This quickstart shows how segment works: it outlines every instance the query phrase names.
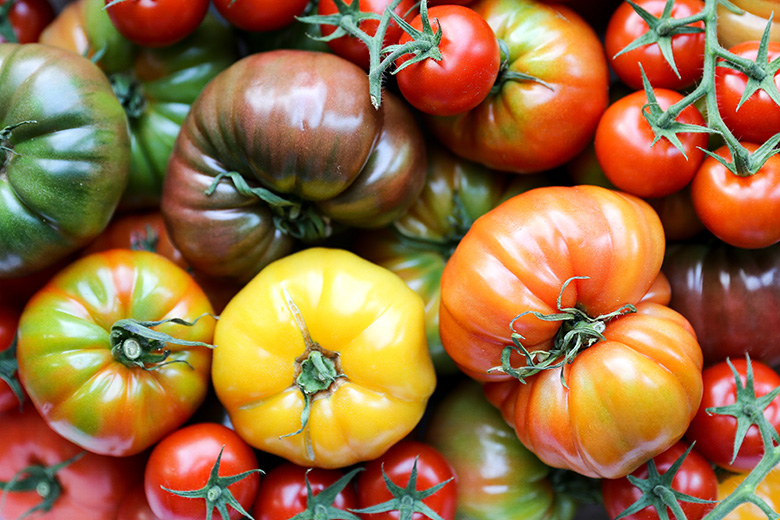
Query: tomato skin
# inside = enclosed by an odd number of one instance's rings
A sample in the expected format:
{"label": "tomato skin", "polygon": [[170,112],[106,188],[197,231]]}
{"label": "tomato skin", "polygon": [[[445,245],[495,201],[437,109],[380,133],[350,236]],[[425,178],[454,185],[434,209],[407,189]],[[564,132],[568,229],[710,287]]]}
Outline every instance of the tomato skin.
{"label": "tomato skin", "polygon": [[[416,459],[416,490],[423,491],[448,480],[453,479],[435,493],[422,501],[445,520],[453,520],[458,506],[458,486],[453,468],[442,454],[435,448],[429,444],[408,439],[400,441],[383,455],[365,464],[364,471],[360,473],[357,482],[357,493],[359,508],[362,509],[383,503],[393,498],[383,477],[383,472],[399,487],[404,488],[408,485],[412,469]],[[382,513],[365,514],[373,520],[398,520],[400,512],[395,510]],[[417,512],[412,515],[412,520],[420,520],[427,517]]]}
{"label": "tomato skin", "polygon": [[[120,503],[128,489],[141,480],[143,472],[143,459],[138,457],[117,458],[85,452],[50,429],[32,406],[26,406],[23,411],[13,409],[0,414],[4,441],[0,445],[0,481],[9,482],[17,472],[30,465],[36,464],[48,467],[61,463],[83,453],[80,459],[60,469],[55,475],[63,489],[52,510],[42,515],[36,514],[31,517],[43,520],[115,520]],[[2,492],[3,518],[16,519],[40,503],[41,497],[34,491],[20,492]]]}
{"label": "tomato skin", "polygon": [[[368,48],[363,42],[356,38],[348,36],[344,36],[327,42],[328,47],[336,54],[358,65],[364,69],[369,71],[370,63]],[[390,4],[392,0],[360,0],[360,12],[373,12],[381,15]],[[416,11],[415,4],[412,0],[402,0],[394,10],[396,14],[410,23],[414,17]],[[387,27],[382,47],[396,43],[404,32],[395,22],[391,21]],[[318,14],[323,15],[335,14],[339,11],[333,0],[322,0],[317,5]],[[379,24],[379,20],[363,20],[358,27],[367,34],[372,37],[376,34],[376,30]],[[323,24],[319,27],[323,36],[327,36],[335,32],[336,26]],[[345,0],[346,5],[351,5],[352,0]]]}
{"label": "tomato skin", "polygon": [[426,124],[436,139],[457,155],[497,170],[524,173],[542,172],[560,166],[575,156],[591,142],[599,119],[607,105],[609,75],[603,47],[594,30],[577,14],[563,5],[544,4],[533,0],[481,0],[469,5],[492,26],[496,37],[504,40],[509,46],[508,70],[528,74],[545,82],[550,88],[534,81],[506,81],[497,94],[489,96],[475,108],[460,115],[448,117],[424,116]]}
{"label": "tomato skin", "polygon": [[[129,318],[145,321],[180,318],[190,322],[213,309],[203,291],[186,272],[160,255],[151,252],[116,249],[91,255],[75,261],[53,278],[31,298],[21,315],[17,355],[20,379],[32,402],[52,428],[66,438],[92,452],[118,456],[125,456],[141,452],[184,423],[204,399],[209,382],[211,350],[202,346],[191,347],[167,343],[170,354],[166,361],[179,361],[147,370],[138,366],[127,366],[113,354],[109,334],[110,328],[119,320]],[[213,337],[214,319],[206,316],[191,327],[166,322],[154,328],[175,338],[210,343]]]}
{"label": "tomato skin", "polygon": [[[734,174],[712,157],[706,158],[695,175],[691,184],[691,195],[694,208],[703,225],[718,238],[731,245],[742,248],[761,248],[770,246],[780,241],[780,221],[777,217],[780,212],[780,157],[772,155],[756,174],[743,177]],[[727,159],[731,159],[730,152],[726,146],[722,146],[713,152]],[[757,149],[758,145],[743,142],[744,147],[751,152]]]}
{"label": "tomato skin", "polygon": [[[755,492],[756,496],[764,500],[771,510],[776,511],[780,510],[780,466],[775,466],[757,486]],[[753,504],[747,503],[739,505],[724,518],[727,520],[762,520],[766,518],[766,514]],[[729,496],[737,487],[748,476],[747,473],[738,473],[727,476],[718,486],[718,499],[722,500]]]}
{"label": "tomato skin", "polygon": [[[610,65],[622,82],[639,91],[643,85],[639,62],[653,87],[677,90],[690,86],[701,78],[704,60],[705,33],[682,34],[673,36],[671,45],[675,63],[680,74],[679,78],[664,58],[657,44],[643,46],[615,57],[618,52],[648,31],[648,24],[637,14],[629,3],[623,1],[614,12],[607,26],[605,37],[605,48]],[[702,0],[676,0],[672,8],[672,17],[676,19],[685,18],[701,12],[705,6]],[[667,0],[641,0],[636,3],[654,16],[661,16]],[[693,26],[703,28],[704,24],[699,22]]]}
{"label": "tomato skin", "polygon": [[141,481],[128,491],[120,503],[119,506],[116,520],[160,520],[152,511],[146,498],[143,481]]}
{"label": "tomato skin", "polygon": [[[740,14],[733,13],[723,5],[717,5],[717,14],[718,18],[717,33],[719,43],[726,49],[747,41],[759,41],[768,24],[771,14],[777,11],[777,2],[773,0],[733,0],[733,4],[744,12]],[[775,17],[771,23],[770,36],[770,41],[780,41],[780,21]]]}
{"label": "tomato skin", "polygon": [[[309,482],[314,497],[345,475],[342,471],[335,469],[307,468],[288,462],[282,462],[267,473],[262,479],[253,508],[250,512],[255,520],[283,520],[288,519],[306,510],[307,500],[307,490],[305,482],[305,477]],[[356,492],[352,485],[347,485],[336,497],[332,505],[336,508],[341,510],[354,509],[358,507]]]}
{"label": "tomato skin", "polygon": [[[37,42],[41,33],[46,27],[55,17],[55,12],[49,0],[16,0],[10,11],[7,15],[15,36],[18,42],[23,44]],[[0,34],[0,43],[5,43],[7,40]],[[0,0],[0,5],[3,5],[7,0]]]}
{"label": "tomato skin", "polygon": [[[757,90],[737,109],[747,84],[747,76],[742,73],[728,67],[716,67],[715,82],[715,88],[719,113],[727,126],[740,141],[761,144],[780,131],[780,108],[763,89]],[[728,51],[749,60],[755,61],[758,53],[759,41],[747,41],[733,47]],[[767,60],[772,61],[780,56],[780,42],[769,42]],[[780,72],[776,72],[774,78],[775,85],[780,89]]]}
{"label": "tomato skin", "polygon": [[[19,312],[11,306],[0,304],[0,353],[10,348],[12,344],[17,331],[19,316]],[[19,399],[15,394],[11,387],[4,381],[0,379],[0,413],[10,410],[20,405]],[[15,377],[18,379],[18,371]]]}
{"label": "tomato skin", "polygon": [[[196,490],[205,486],[217,458],[222,450],[218,476],[230,476],[257,469],[257,460],[253,450],[232,430],[217,423],[197,423],[178,429],[161,440],[153,449],[146,464],[144,483],[146,498],[153,513],[158,517],[167,520],[201,520],[206,514],[206,499],[195,499],[179,496],[162,489],[162,487],[177,491]],[[246,511],[254,502],[259,485],[260,476],[255,472],[227,487]],[[231,520],[237,520],[244,517],[237,511],[228,505]],[[210,518],[220,518],[219,512],[213,511]]]}
{"label": "tomato skin", "polygon": [[[668,139],[662,139],[652,145],[655,135],[642,113],[648,98],[642,89],[622,98],[609,106],[600,119],[595,136],[595,149],[598,160],[607,178],[619,189],[644,198],[658,198],[677,192],[690,183],[704,159],[708,140],[707,133],[678,133],[684,153],[679,151]],[[660,107],[664,110],[684,98],[677,91],[655,88],[653,91]],[[704,118],[695,106],[691,105],[683,110],[677,120],[681,123],[706,126]]]}
{"label": "tomato skin", "polygon": [[[753,425],[749,428],[736,457],[732,463],[734,440],[738,422],[734,416],[707,413],[706,408],[726,406],[736,403],[736,384],[734,376],[726,360],[704,369],[703,374],[704,393],[701,404],[686,434],[686,439],[690,442],[696,442],[697,450],[711,462],[725,469],[738,473],[750,472],[763,457],[764,449],[760,433],[757,426]],[[753,372],[756,397],[760,397],[769,393],[780,385],[780,376],[769,366],[754,360],[751,363]],[[780,428],[780,397],[776,397],[764,411],[764,415],[774,428]],[[747,362],[745,358],[736,358],[730,360],[738,374],[743,386],[746,382]]]}
{"label": "tomato skin", "polygon": [[293,23],[296,17],[302,14],[308,4],[308,0],[293,0],[281,2],[274,0],[213,0],[214,5],[219,13],[232,25],[246,31],[270,31],[283,28]]}
{"label": "tomato skin", "polygon": [[[672,481],[672,488],[685,494],[705,500],[716,500],[718,493],[718,479],[711,464],[694,448],[686,457]],[[615,518],[640,498],[643,493],[629,481],[627,477],[617,479],[606,479],[602,481],[602,496],[607,511],[611,518]],[[689,446],[679,441],[667,450],[653,458],[659,474],[664,475],[679,457],[683,455]],[[690,520],[700,520],[714,507],[715,503],[701,504],[684,501],[679,501],[686,518]],[[625,517],[628,520],[658,520],[659,516],[655,508],[651,506]],[[648,477],[647,463],[631,473],[637,478],[644,479]],[[672,510],[666,510],[670,515]]]}
{"label": "tomato skin", "polygon": [[[206,0],[124,0],[106,9],[113,23],[119,32],[129,40],[140,45],[148,47],[163,47],[174,44],[192,33],[205,18],[210,2]],[[106,0],[106,5],[110,4],[114,0]]]}
{"label": "tomato skin", "polygon": [[[443,58],[439,61],[428,59],[408,66],[397,72],[396,77],[401,93],[410,104],[424,113],[440,116],[454,116],[473,109],[487,97],[497,78],[501,59],[499,45],[491,27],[478,13],[469,7],[456,5],[430,7],[428,14],[434,33],[443,30],[439,48]],[[400,67],[413,56],[409,53],[396,60],[396,66]],[[411,25],[422,31],[422,19],[419,15],[412,20]],[[405,31],[401,36],[398,43],[403,44],[414,39]]]}

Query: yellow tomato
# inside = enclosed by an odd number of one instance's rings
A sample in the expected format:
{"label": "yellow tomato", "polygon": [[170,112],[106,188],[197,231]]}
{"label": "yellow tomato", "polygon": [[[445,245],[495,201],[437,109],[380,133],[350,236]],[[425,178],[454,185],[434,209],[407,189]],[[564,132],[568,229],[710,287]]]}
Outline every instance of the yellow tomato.
{"label": "yellow tomato", "polygon": [[212,375],[214,387],[237,432],[255,448],[283,457],[299,465],[326,468],[338,468],[378,457],[417,426],[435,386],[435,374],[426,343],[423,301],[394,273],[342,249],[309,248],[268,265],[227,304],[216,327]]}
{"label": "yellow tomato", "polygon": [[[775,511],[780,511],[780,464],[772,470],[757,487],[756,491],[756,495],[764,500],[771,509]],[[746,503],[738,506],[725,517],[725,520],[766,520],[766,514],[753,504]],[[736,489],[739,484],[746,478],[747,474],[735,474],[730,476],[721,482],[718,487],[718,499],[723,500]]]}
{"label": "yellow tomato", "polygon": [[745,12],[739,14],[735,14],[722,5],[718,4],[718,41],[726,48],[730,48],[737,44],[745,41],[760,40],[768,22],[769,16],[774,12],[773,22],[770,31],[770,40],[780,41],[780,0],[732,0],[733,4]]}

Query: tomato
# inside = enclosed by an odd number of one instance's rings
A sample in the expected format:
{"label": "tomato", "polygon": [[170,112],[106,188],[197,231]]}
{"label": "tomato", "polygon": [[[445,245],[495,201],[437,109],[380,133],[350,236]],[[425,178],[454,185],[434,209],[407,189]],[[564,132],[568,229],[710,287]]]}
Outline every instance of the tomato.
{"label": "tomato", "polygon": [[[430,518],[429,514],[423,515],[424,508],[417,503],[420,502],[435,512],[443,520],[453,520],[458,506],[458,487],[453,468],[442,454],[429,444],[409,439],[398,442],[383,455],[367,463],[357,480],[358,512],[373,520],[397,520],[402,516],[401,509],[406,508],[413,512],[410,517],[415,520]],[[386,479],[402,490],[393,491]],[[413,474],[415,478],[411,488],[407,489]]]}
{"label": "tomato", "polygon": [[[671,489],[689,496],[708,501],[715,501],[718,493],[718,479],[711,465],[697,450],[693,449],[687,454],[670,482],[665,479],[655,480],[649,473],[647,462],[630,474],[637,478],[650,482],[657,482],[666,489]],[[602,481],[602,496],[607,511],[611,518],[615,518],[643,497],[642,490],[630,482],[627,477],[617,479],[606,479]],[[667,450],[652,459],[657,472],[662,476],[669,472],[673,464],[684,455],[689,446],[679,441]],[[688,520],[700,520],[714,507],[715,503],[697,503],[680,500],[679,504]],[[623,517],[629,520],[658,520],[659,516],[655,504],[661,506],[663,502],[650,502],[645,507],[634,513]],[[667,508],[667,515],[673,515],[672,510]]]}
{"label": "tomato", "polygon": [[144,486],[142,479],[142,480],[126,493],[119,505],[116,520],[160,520],[152,511],[146,498]]}
{"label": "tomato", "polygon": [[[658,198],[677,192],[690,183],[704,159],[708,140],[708,133],[688,132],[677,134],[682,144],[682,152],[665,137],[655,143],[655,134],[644,116],[645,106],[648,102],[647,94],[641,89],[622,98],[608,107],[599,122],[595,136],[595,152],[606,177],[619,189],[644,198]],[[670,106],[683,99],[682,95],[672,90],[656,88],[652,91],[661,109],[665,110]],[[683,110],[676,120],[680,123],[707,127],[704,118],[695,106],[691,105]]]}
{"label": "tomato", "polygon": [[295,17],[301,15],[307,7],[308,0],[293,0],[289,1],[267,0],[214,0],[213,3],[218,12],[232,25],[247,31],[268,31],[280,29],[289,25],[295,21]]}
{"label": "tomato", "polygon": [[[764,500],[771,510],[776,511],[780,510],[780,466],[776,466],[757,486],[754,494]],[[756,506],[749,503],[745,503],[738,506],[725,517],[725,520],[763,520],[768,516]],[[736,488],[746,479],[747,474],[744,473],[740,474],[732,474],[725,477],[718,486],[718,499],[722,500],[731,495]]]}
{"label": "tomato", "polygon": [[[235,519],[244,518],[243,512],[250,508],[256,497],[260,479],[258,473],[257,460],[253,450],[232,430],[217,423],[198,423],[183,427],[167,435],[153,448],[146,465],[144,480],[145,494],[152,512],[158,517],[168,520],[198,520],[217,517],[214,508],[224,515],[218,518]],[[200,490],[201,494],[185,493]],[[232,483],[240,474],[244,477]],[[222,512],[229,511],[229,517]]]}
{"label": "tomato", "polygon": [[[209,382],[211,350],[204,345],[211,343],[215,320],[207,316],[188,326],[169,321],[157,324],[161,320],[179,319],[191,323],[212,309],[204,293],[187,273],[160,255],[151,252],[116,249],[77,260],[47,283],[27,304],[20,319],[17,356],[21,381],[35,406],[53,429],[66,438],[90,451],[118,456],[141,452],[184,423],[204,399]],[[154,332],[168,334],[168,338],[151,339]],[[146,331],[142,325],[150,322],[155,331]]]}
{"label": "tomato", "polygon": [[[758,427],[754,424],[748,429],[738,452],[734,453],[735,439],[739,420],[734,416],[715,413],[708,409],[749,402],[739,394],[734,373],[726,360],[704,369],[703,374],[704,393],[699,409],[686,434],[686,439],[696,443],[697,450],[714,464],[734,472],[748,472],[754,468],[764,455],[764,447]],[[780,386],[780,376],[769,366],[757,361],[751,361],[755,397],[761,398]],[[770,425],[776,429],[780,429],[780,396],[767,403],[763,413]],[[747,385],[747,360],[743,358],[730,359],[743,387]]]}
{"label": "tomato", "polygon": [[[763,143],[780,131],[780,108],[764,90],[760,89],[753,93],[744,103],[740,104],[748,79],[745,74],[729,67],[718,66],[715,73],[715,90],[717,98],[718,110],[724,122],[739,140],[754,143]],[[746,59],[756,61],[760,41],[748,41],[732,47],[729,52]],[[771,62],[780,56],[780,42],[769,42],[767,52],[767,61]],[[780,89],[780,73],[776,72],[774,78],[775,85]]]}
{"label": "tomato", "polygon": [[685,316],[693,326],[703,351],[705,365],[715,364],[729,357],[736,359],[749,352],[751,358],[773,366],[780,364],[780,330],[764,325],[773,321],[780,310],[780,244],[760,249],[740,249],[712,238],[705,242],[690,242],[671,245],[667,250],[663,268],[672,288],[671,306]]}
{"label": "tomato", "polygon": [[[15,478],[18,486],[23,483],[33,486],[24,491],[6,489],[0,493],[0,502],[4,506],[0,513],[4,519],[18,519],[36,507],[49,508],[48,514],[33,513],[31,517],[43,520],[108,520],[115,519],[119,505],[128,489],[142,478],[142,460],[137,457],[117,458],[85,452],[50,429],[32,406],[26,406],[23,412],[15,409],[0,414],[4,441],[0,444],[0,481],[7,484]],[[52,477],[48,479],[42,469],[58,467]]]}
{"label": "tomato", "polygon": [[[37,42],[42,31],[55,18],[55,12],[48,0],[0,0],[0,43],[12,42],[17,43],[30,43]],[[10,2],[10,6],[5,6]]]}
{"label": "tomato", "polygon": [[174,44],[192,33],[205,18],[210,3],[209,0],[105,0],[107,12],[118,31],[129,40],[140,45],[148,47],[162,47]]}
{"label": "tomato", "polygon": [[[603,47],[596,33],[579,15],[562,5],[543,4],[534,0],[481,0],[469,5],[488,22],[497,37],[507,43],[509,52],[505,72],[500,77],[498,90],[469,112],[451,117],[423,116],[433,136],[455,154],[498,170],[522,173],[542,172],[562,165],[582,151],[592,140],[599,118],[607,106],[609,75]],[[522,73],[536,79],[508,79],[509,73]]]}
{"label": "tomato", "polygon": [[18,324],[19,312],[10,306],[0,305],[0,413],[22,405],[24,395],[18,379],[17,372],[18,368],[15,355],[16,351],[14,343]]}
{"label": "tomato", "polygon": [[486,399],[479,385],[472,381],[466,380],[459,382],[443,394],[443,398],[432,407],[424,439],[445,456],[457,474],[458,518],[474,520],[570,520],[574,515],[577,505],[572,498],[554,489],[551,484],[551,470],[519,442],[516,435],[500,414]]}
{"label": "tomato", "polygon": [[[129,168],[130,150],[126,117],[107,80],[97,67],[88,60],[69,52],[39,44],[0,44],[0,106],[11,107],[0,114],[0,278],[19,277],[45,269],[78,250],[100,233],[113,215],[126,184]],[[20,104],[19,99],[32,100]]]}
{"label": "tomato", "polygon": [[678,241],[687,241],[694,238],[705,230],[694,209],[691,197],[690,183],[686,187],[674,193],[663,197],[648,199],[646,200],[658,214],[663,226],[667,242]]}
{"label": "tomato", "polygon": [[[364,69],[369,71],[370,64],[368,48],[364,42],[352,36],[344,36],[326,42],[330,49],[336,54],[358,65]],[[360,0],[360,12],[372,12],[381,15],[392,2],[392,0]],[[382,42],[382,47],[397,43],[404,31],[392,20],[386,28],[385,36]],[[416,11],[415,3],[410,0],[400,0],[393,12],[411,22]],[[338,8],[333,0],[323,0],[317,3],[317,11],[319,15],[329,15],[338,13]],[[364,32],[370,37],[374,37],[379,24],[379,20],[363,20],[358,26],[360,30]],[[329,36],[337,29],[333,25],[321,24],[320,29],[323,36]],[[351,0],[345,0],[346,5],[351,5]]]}
{"label": "tomato", "polygon": [[[454,116],[469,111],[481,103],[489,94],[497,78],[501,61],[499,46],[492,28],[479,13],[468,7],[457,5],[444,5],[430,8],[428,14],[434,33],[441,31],[442,35],[438,46],[442,59],[437,61],[431,58],[405,66],[404,64],[413,58],[414,54],[406,54],[396,60],[396,77],[401,94],[412,106],[425,113],[440,116]],[[422,19],[419,14],[411,22],[412,27],[422,31]],[[401,45],[414,39],[405,31],[398,40]]]}
{"label": "tomato", "polygon": [[425,182],[425,142],[410,110],[399,99],[387,93],[379,111],[370,102],[367,74],[361,68],[335,55],[307,51],[279,50],[248,56],[221,73],[203,90],[183,125],[169,163],[163,189],[161,207],[172,241],[194,268],[212,276],[232,278],[244,283],[269,263],[307,244],[318,244],[340,229],[356,227],[373,229],[386,226],[409,209],[419,195]]}
{"label": "tomato", "polygon": [[[643,86],[640,63],[652,87],[676,90],[690,86],[700,79],[702,75],[704,60],[705,32],[672,35],[671,40],[672,53],[679,77],[665,59],[657,43],[642,46],[619,55],[617,54],[648,31],[648,25],[636,12],[628,2],[622,2],[613,13],[606,30],[604,46],[611,66],[620,80],[634,89],[640,90]],[[672,6],[671,17],[677,19],[686,18],[702,11],[705,3],[700,0],[676,0]],[[639,0],[636,4],[655,17],[660,17],[664,11],[667,0]],[[705,28],[703,22],[697,22],[693,27]]]}
{"label": "tomato", "polygon": [[[754,175],[742,176],[734,174],[712,156],[706,158],[693,178],[691,185],[691,195],[694,208],[703,225],[718,238],[731,245],[742,248],[761,248],[769,246],[780,241],[780,221],[777,217],[780,212],[780,156],[772,155]],[[731,160],[731,153],[725,145],[714,152],[727,160]],[[749,143],[742,144],[749,151],[755,151],[759,146]]]}
{"label": "tomato", "polygon": [[[734,5],[743,12],[733,13],[721,3],[717,5],[718,22],[717,27],[717,35],[719,43],[727,49],[746,41],[759,41],[764,31],[769,23],[769,19],[773,12],[777,12],[777,0],[731,0]],[[770,41],[780,41],[780,21],[775,17],[771,24]]]}
{"label": "tomato", "polygon": [[435,385],[435,375],[426,344],[423,302],[397,275],[342,249],[309,248],[276,261],[265,268],[228,303],[217,324],[212,379],[217,396],[224,405],[237,432],[254,447],[304,466],[337,468],[378,457],[417,426]]}
{"label": "tomato", "polygon": [[[307,468],[287,462],[283,462],[268,472],[262,481],[251,514],[255,520],[285,520],[307,511],[313,514],[317,509],[321,509],[320,516],[326,510],[333,513],[322,518],[353,518],[347,511],[357,507],[357,500],[354,488],[349,484],[356,471],[346,474],[336,469]],[[344,516],[337,516],[339,510]],[[309,488],[312,496],[309,498]],[[327,489],[328,493],[322,493]]]}

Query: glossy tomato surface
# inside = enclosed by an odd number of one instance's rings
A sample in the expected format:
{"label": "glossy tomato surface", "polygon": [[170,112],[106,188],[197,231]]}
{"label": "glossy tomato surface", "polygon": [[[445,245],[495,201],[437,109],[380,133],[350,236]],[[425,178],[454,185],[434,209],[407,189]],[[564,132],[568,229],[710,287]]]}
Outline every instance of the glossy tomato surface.
{"label": "glossy tomato surface", "polygon": [[[54,18],[56,14],[49,0],[13,0],[13,4],[8,12],[0,16],[0,43],[12,42],[17,43],[30,43],[37,42],[41,33]],[[6,9],[2,6],[10,0],[0,0],[0,11]],[[10,28],[13,38],[4,33]]]}
{"label": "glossy tomato surface", "polygon": [[114,0],[106,0],[106,10],[117,29],[121,33],[128,39],[140,45],[151,47],[162,47],[174,44],[193,32],[206,15],[210,2],[206,0],[125,0],[118,2]]}
{"label": "glossy tomato surface", "polygon": [[292,0],[288,1],[268,0],[213,0],[213,4],[217,10],[231,25],[247,31],[270,31],[280,29],[293,23],[296,17],[303,13],[308,3],[306,0]]}

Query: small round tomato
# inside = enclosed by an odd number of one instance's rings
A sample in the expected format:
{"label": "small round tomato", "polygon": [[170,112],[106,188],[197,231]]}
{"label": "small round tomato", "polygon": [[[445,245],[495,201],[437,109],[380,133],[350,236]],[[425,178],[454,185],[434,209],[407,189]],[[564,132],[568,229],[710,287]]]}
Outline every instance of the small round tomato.
{"label": "small round tomato", "polygon": [[[718,491],[718,480],[713,468],[705,458],[694,450],[690,450],[673,478],[671,484],[672,489],[690,496],[705,500],[716,500]],[[602,495],[605,507],[610,517],[615,518],[642,497],[642,491],[628,480],[627,476],[619,479],[606,479],[602,481]],[[664,475],[677,460],[686,453],[688,445],[679,442],[652,459],[659,474]],[[699,503],[680,501],[679,503],[688,520],[700,520],[714,507],[715,503]],[[659,516],[656,508],[651,505],[623,518],[630,520],[658,520]],[[644,464],[632,473],[634,477],[645,480],[649,477],[648,466]],[[673,513],[667,509],[670,519]]]}
{"label": "small round tomato", "polygon": [[[370,65],[368,48],[365,43],[357,38],[349,36],[344,36],[326,42],[331,50],[336,54],[368,70]],[[392,0],[360,0],[360,12],[372,12],[381,15],[390,4]],[[392,20],[388,25],[382,43],[382,47],[397,43],[404,31]],[[414,18],[415,10],[415,2],[411,0],[401,0],[393,11],[398,15],[410,22]],[[334,0],[321,0],[317,7],[319,15],[330,15],[339,12]],[[364,31],[368,36],[374,37],[380,20],[364,20],[359,25],[360,30]],[[335,26],[323,24],[320,28],[323,36],[328,36],[336,30]],[[351,5],[352,0],[345,0],[346,5]]]}
{"label": "small round tomato", "polygon": [[[144,478],[144,485],[146,498],[153,513],[160,518],[168,520],[200,520],[211,517],[207,508],[207,499],[212,501],[216,508],[227,507],[231,519],[236,520],[245,516],[235,508],[231,496],[245,512],[255,500],[259,484],[257,461],[254,451],[231,429],[216,423],[196,423],[174,431],[154,447],[147,462]],[[240,480],[229,484],[229,477],[245,474]],[[184,492],[202,490],[196,498]],[[211,474],[216,465],[218,477]]]}
{"label": "small round tomato", "polygon": [[[671,42],[675,65],[679,73],[679,77],[665,59],[657,43],[645,45],[619,55],[620,51],[647,32],[649,28],[647,23],[639,16],[628,2],[623,2],[614,12],[607,26],[605,37],[605,49],[612,68],[621,81],[635,89],[642,89],[642,78],[639,65],[640,63],[651,84],[658,88],[680,89],[689,86],[701,78],[704,60],[705,32],[672,35]],[[670,16],[677,19],[685,18],[701,11],[704,7],[704,2],[700,0],[675,0]],[[639,0],[635,3],[657,18],[663,13],[667,0]],[[699,22],[693,26],[704,28],[703,22]]]}
{"label": "small round tomato", "polygon": [[118,31],[127,39],[142,46],[149,47],[163,47],[178,42],[193,32],[203,20],[210,4],[210,0],[106,0],[107,10],[112,22]]}
{"label": "small round tomato", "polygon": [[[730,67],[718,66],[715,73],[715,88],[719,113],[727,126],[735,135],[738,139],[750,142],[762,143],[780,131],[780,108],[763,89],[756,90],[740,107],[740,102],[749,79],[745,74]],[[729,51],[738,56],[753,61],[757,59],[759,41],[747,41],[732,47]],[[780,56],[780,42],[769,42],[767,60],[772,61]],[[780,89],[780,70],[774,74],[774,84]]]}
{"label": "small round tomato", "polygon": [[[651,145],[656,136],[644,116],[648,99],[646,93],[641,90],[625,96],[609,106],[600,119],[595,136],[595,149],[597,158],[607,178],[620,190],[645,198],[663,197],[679,191],[691,181],[706,156],[701,148],[707,148],[708,134],[691,132],[677,134],[684,152],[679,151],[668,139],[663,138]],[[653,91],[659,106],[664,110],[684,97],[674,90],[657,88]],[[681,112],[676,121],[682,123],[706,126],[704,118],[695,106],[690,105]]]}
{"label": "small round tomato", "polygon": [[[769,246],[780,241],[780,192],[780,156],[773,154],[755,174],[747,176],[741,176],[734,174],[718,161],[712,157],[705,158],[691,184],[691,193],[693,205],[697,215],[706,228],[721,240],[733,246],[743,248],[761,248]],[[731,161],[731,154],[727,147],[723,146],[715,150],[716,154]],[[743,142],[744,147],[751,152],[757,149],[758,145]]]}
{"label": "small round tomato", "polygon": [[[360,512],[372,520],[398,520],[401,515],[400,507],[404,504],[408,504],[414,512],[411,518],[417,520],[426,518],[418,505],[420,501],[438,514],[442,520],[454,520],[458,502],[457,485],[454,470],[445,457],[431,445],[413,440],[405,440],[396,444],[382,456],[366,464],[357,481],[357,489]],[[404,491],[392,492],[386,478]],[[399,501],[399,506],[388,508],[383,506],[395,499]],[[414,489],[406,489],[414,473]]]}
{"label": "small round tomato", "polygon": [[[251,514],[255,520],[269,520],[290,519],[305,511],[313,511],[319,506],[330,511],[336,510],[345,511],[358,507],[354,487],[347,485],[357,470],[345,475],[341,470],[333,469],[307,468],[288,462],[284,462],[270,470],[261,483]],[[332,497],[324,495],[318,499],[319,495],[328,488],[336,494]],[[307,496],[310,486],[312,497]],[[326,518],[340,518],[332,515]]]}
{"label": "small round tomato", "polygon": [[[430,7],[428,14],[434,32],[443,31],[439,47],[442,57],[440,61],[428,59],[407,66],[397,72],[396,76],[402,95],[412,106],[428,114],[446,116],[461,114],[477,106],[487,97],[497,78],[501,60],[498,42],[490,25],[476,11],[464,6],[452,5]],[[395,63],[399,68],[414,56],[408,54],[399,58]],[[422,18],[418,15],[410,24],[418,30],[422,30]],[[403,44],[413,39],[405,32],[398,43]]]}
{"label": "small round tomato", "polygon": [[[0,0],[0,43],[10,42],[25,43],[37,42],[41,33],[54,18],[56,14],[49,0]],[[9,9],[6,13],[6,5],[9,1],[13,2]],[[11,34],[7,34],[7,30],[12,32],[14,38],[10,38]]]}
{"label": "small round tomato", "polygon": [[[707,409],[748,402],[745,397],[739,396],[735,376],[727,361],[723,361],[704,369],[703,374],[703,397],[698,411],[692,421],[686,434],[686,439],[691,442],[695,441],[697,450],[709,460],[720,467],[736,472],[748,472],[762,459],[764,451],[761,435],[757,426],[750,426],[738,452],[734,458],[734,441],[739,421],[735,416],[713,413]],[[755,397],[759,398],[769,393],[780,385],[780,376],[769,366],[757,361],[751,361]],[[775,397],[762,412],[772,427],[780,430],[780,397]],[[738,375],[742,385],[746,386],[747,374],[747,360],[739,357],[731,362]]]}
{"label": "small round tomato", "polygon": [[217,10],[228,22],[234,26],[247,31],[269,31],[283,28],[295,22],[295,17],[302,14],[308,5],[308,0],[213,0],[213,4]]}

